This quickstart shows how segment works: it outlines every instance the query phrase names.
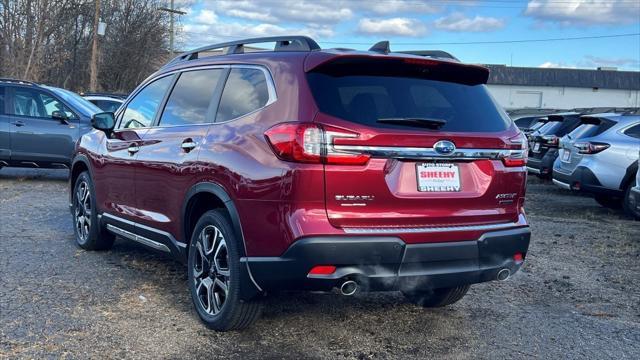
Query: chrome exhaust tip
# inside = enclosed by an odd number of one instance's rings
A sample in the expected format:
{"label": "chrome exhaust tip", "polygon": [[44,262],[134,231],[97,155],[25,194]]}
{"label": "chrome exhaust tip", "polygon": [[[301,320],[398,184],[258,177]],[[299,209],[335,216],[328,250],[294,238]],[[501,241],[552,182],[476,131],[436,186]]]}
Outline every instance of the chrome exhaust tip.
{"label": "chrome exhaust tip", "polygon": [[499,281],[505,281],[510,277],[511,273],[511,272],[509,269],[505,268],[499,271],[496,278]]}
{"label": "chrome exhaust tip", "polygon": [[355,294],[358,288],[358,284],[355,281],[351,280],[347,280],[349,281],[345,281],[340,287],[340,290],[341,294],[346,296],[350,296]]}

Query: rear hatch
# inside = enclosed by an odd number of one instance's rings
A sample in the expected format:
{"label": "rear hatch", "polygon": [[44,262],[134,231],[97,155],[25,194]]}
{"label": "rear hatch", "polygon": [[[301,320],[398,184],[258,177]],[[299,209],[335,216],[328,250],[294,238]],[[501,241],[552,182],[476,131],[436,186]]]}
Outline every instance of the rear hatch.
{"label": "rear hatch", "polygon": [[326,128],[329,162],[325,165],[326,207],[328,217],[332,225],[357,231],[370,229],[403,232],[428,227],[444,227],[510,223],[519,220],[518,206],[523,201],[525,177],[524,162],[526,143],[523,136],[494,101],[484,85],[489,72],[484,68],[449,62],[387,56],[342,57],[316,66],[308,72],[307,79],[319,109],[315,122]]}
{"label": "rear hatch", "polygon": [[576,113],[572,113],[570,114],[556,114],[547,116],[549,122],[540,128],[541,129],[531,135],[529,145],[530,150],[529,157],[531,158],[542,159],[549,149],[558,147],[560,138],[562,137],[580,125],[580,114]]}
{"label": "rear hatch", "polygon": [[616,122],[607,118],[596,116],[582,116],[580,119],[580,125],[568,134],[562,137],[559,143],[559,154],[558,156],[560,160],[556,168],[567,174],[572,173],[581,161],[584,155],[578,152],[574,145],[579,140],[596,136],[611,128]]}

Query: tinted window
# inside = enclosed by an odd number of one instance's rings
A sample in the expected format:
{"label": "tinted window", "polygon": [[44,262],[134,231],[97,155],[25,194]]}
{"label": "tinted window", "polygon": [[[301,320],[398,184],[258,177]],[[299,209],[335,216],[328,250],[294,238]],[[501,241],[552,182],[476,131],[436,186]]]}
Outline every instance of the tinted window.
{"label": "tinted window", "polygon": [[202,70],[185,72],[181,74],[167,102],[160,121],[161,126],[193,124],[199,124],[208,122],[207,116],[210,110],[216,87],[224,70],[218,69],[211,69],[209,70]]}
{"label": "tinted window", "polygon": [[640,125],[636,125],[626,130],[624,133],[629,136],[636,138],[640,138]]}
{"label": "tinted window", "polygon": [[108,100],[91,100],[92,104],[93,103],[103,111],[106,112],[114,112],[118,109],[121,104],[121,102],[114,101]]}
{"label": "tinted window", "polygon": [[120,124],[120,128],[132,128],[149,127],[153,120],[160,104],[166,92],[172,81],[173,76],[167,76],[151,83],[139,92],[129,103],[123,114]]}
{"label": "tinted window", "polygon": [[263,72],[257,69],[239,68],[231,70],[222,95],[216,118],[217,122],[233,119],[245,115],[266,105],[269,99],[267,81]]}
{"label": "tinted window", "polygon": [[14,88],[13,105],[13,114],[21,116],[24,116],[40,118],[51,118],[54,111],[62,111],[70,118],[75,118],[74,113],[60,101],[48,94],[44,92],[32,89],[20,88]]}
{"label": "tinted window", "polygon": [[309,73],[308,80],[316,102],[322,112],[343,119],[375,127],[406,128],[406,126],[376,122],[382,118],[416,118],[441,119],[447,122],[440,130],[451,131],[493,132],[505,130],[511,121],[497,106],[484,85],[468,85],[451,82],[409,77],[400,77],[377,75],[373,76],[344,74],[336,75],[321,73]]}

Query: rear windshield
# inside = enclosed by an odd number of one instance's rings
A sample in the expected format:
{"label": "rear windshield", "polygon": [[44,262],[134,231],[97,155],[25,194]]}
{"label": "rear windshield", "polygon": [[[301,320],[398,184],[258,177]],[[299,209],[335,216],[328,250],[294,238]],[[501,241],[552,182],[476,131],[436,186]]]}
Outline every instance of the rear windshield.
{"label": "rear windshield", "polygon": [[476,132],[494,132],[506,130],[511,121],[495,102],[484,85],[468,85],[459,83],[412,77],[357,74],[359,75],[312,72],[307,74],[310,87],[320,111],[329,115],[372,127],[384,128],[407,129],[407,126],[377,122],[378,119],[399,118],[421,118],[446,120],[446,124],[439,129],[443,131]]}

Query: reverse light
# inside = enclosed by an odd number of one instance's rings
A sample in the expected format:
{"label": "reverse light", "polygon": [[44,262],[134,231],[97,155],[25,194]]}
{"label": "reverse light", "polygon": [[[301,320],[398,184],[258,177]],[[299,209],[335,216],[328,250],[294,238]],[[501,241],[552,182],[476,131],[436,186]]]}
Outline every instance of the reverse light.
{"label": "reverse light", "polygon": [[265,132],[265,136],[272,148],[275,154],[281,159],[286,161],[306,163],[316,163],[350,165],[362,165],[367,163],[370,157],[366,154],[349,152],[350,153],[335,151],[333,147],[335,139],[342,138],[357,138],[359,134],[345,130],[329,126],[312,123],[304,123],[291,122],[276,125]]}
{"label": "reverse light", "polygon": [[336,266],[326,265],[321,265],[313,267],[309,272],[308,275],[329,275],[333,274],[336,270]]}
{"label": "reverse light", "polygon": [[578,149],[578,153],[583,154],[596,154],[610,147],[610,144],[597,142],[578,142],[574,144],[574,147]]}

